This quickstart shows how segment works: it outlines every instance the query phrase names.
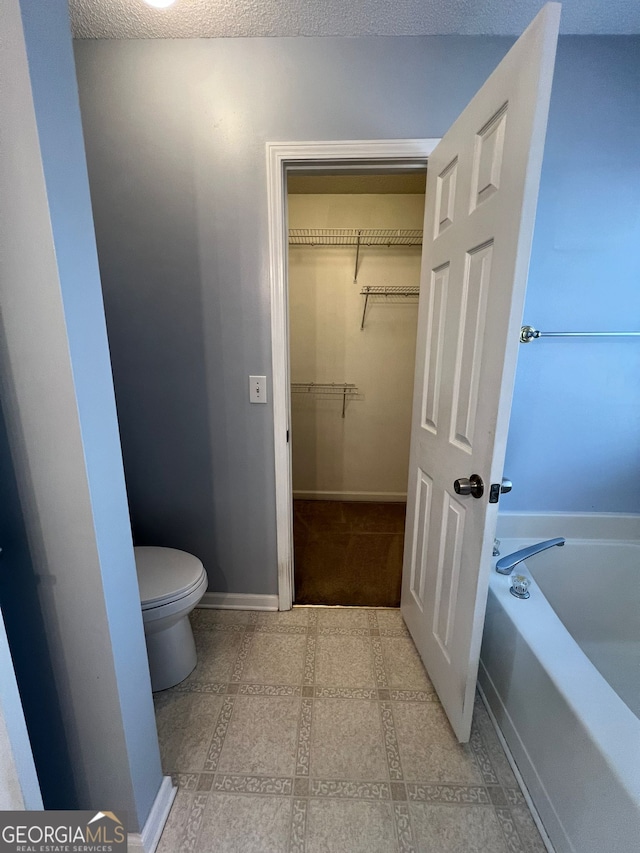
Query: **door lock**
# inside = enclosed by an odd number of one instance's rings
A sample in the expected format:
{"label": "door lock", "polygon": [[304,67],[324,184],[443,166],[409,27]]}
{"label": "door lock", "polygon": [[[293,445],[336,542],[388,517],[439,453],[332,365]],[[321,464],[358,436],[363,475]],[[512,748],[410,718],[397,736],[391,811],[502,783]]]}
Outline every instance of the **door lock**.
{"label": "door lock", "polygon": [[454,481],[454,489],[457,494],[462,495],[467,495],[471,494],[474,498],[481,498],[484,493],[484,484],[482,478],[476,474],[472,474],[470,478],[461,478]]}
{"label": "door lock", "polygon": [[499,499],[500,494],[508,493],[512,490],[513,486],[512,482],[508,479],[503,477],[501,484],[491,484],[490,491],[489,503],[497,503]]}

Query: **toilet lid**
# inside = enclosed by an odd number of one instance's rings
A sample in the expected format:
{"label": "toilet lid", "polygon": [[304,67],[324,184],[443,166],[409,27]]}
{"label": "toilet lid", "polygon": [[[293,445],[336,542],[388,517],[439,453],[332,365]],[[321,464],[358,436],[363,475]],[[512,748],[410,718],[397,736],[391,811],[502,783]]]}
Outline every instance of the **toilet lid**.
{"label": "toilet lid", "polygon": [[146,546],[136,546],[134,550],[142,609],[156,606],[188,595],[202,580],[205,570],[200,560],[191,554],[173,548]]}

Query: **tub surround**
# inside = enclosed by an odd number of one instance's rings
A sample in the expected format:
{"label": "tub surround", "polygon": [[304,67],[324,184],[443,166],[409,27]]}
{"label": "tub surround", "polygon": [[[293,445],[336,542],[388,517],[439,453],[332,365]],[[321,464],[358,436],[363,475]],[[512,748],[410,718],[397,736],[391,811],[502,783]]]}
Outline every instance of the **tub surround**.
{"label": "tub surround", "polygon": [[[615,640],[622,629],[619,612],[613,615],[608,630],[603,615],[613,608],[605,602],[606,581],[603,588],[601,567],[623,601],[626,588],[630,595],[637,594],[633,576],[625,583],[611,575],[632,548],[640,548],[640,516],[557,514],[513,514],[501,516],[498,525],[501,556],[542,539],[565,535],[566,547],[542,552],[517,568],[531,578],[531,599],[521,602],[508,593],[511,579],[492,571],[478,680],[557,853],[576,851],[583,853],[626,853],[635,848],[640,831],[640,721],[614,689],[580,647],[574,635],[594,660],[594,648],[606,647],[606,632]],[[576,608],[571,608],[570,591],[576,589]],[[575,616],[583,612],[582,628]],[[591,598],[591,612],[585,609]],[[567,626],[559,618],[564,614]]]}

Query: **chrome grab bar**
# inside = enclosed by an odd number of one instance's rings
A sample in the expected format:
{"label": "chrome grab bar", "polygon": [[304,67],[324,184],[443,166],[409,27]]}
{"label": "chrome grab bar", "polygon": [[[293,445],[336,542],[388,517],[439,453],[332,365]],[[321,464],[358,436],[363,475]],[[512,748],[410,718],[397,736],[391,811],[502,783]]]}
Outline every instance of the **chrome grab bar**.
{"label": "chrome grab bar", "polygon": [[523,561],[537,554],[554,546],[563,546],[566,538],[560,537],[541,542],[519,550],[503,557],[496,562],[496,572],[507,575],[511,573],[514,567]]}

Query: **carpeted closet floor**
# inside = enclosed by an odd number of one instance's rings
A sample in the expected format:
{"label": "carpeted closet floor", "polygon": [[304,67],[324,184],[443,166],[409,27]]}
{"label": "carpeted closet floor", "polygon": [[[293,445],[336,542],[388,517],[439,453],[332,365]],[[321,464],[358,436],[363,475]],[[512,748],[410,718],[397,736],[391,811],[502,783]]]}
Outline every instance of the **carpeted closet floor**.
{"label": "carpeted closet floor", "polygon": [[397,607],[400,603],[404,532],[406,505],[402,503],[388,503],[300,500],[294,500],[294,521],[295,604],[311,604],[378,607]]}

